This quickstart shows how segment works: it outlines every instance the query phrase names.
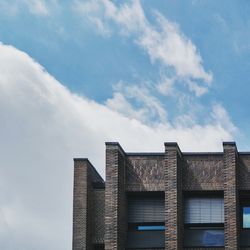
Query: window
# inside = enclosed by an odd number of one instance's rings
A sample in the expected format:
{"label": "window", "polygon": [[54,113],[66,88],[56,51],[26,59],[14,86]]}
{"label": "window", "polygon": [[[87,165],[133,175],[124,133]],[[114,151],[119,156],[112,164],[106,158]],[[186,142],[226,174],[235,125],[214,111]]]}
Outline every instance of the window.
{"label": "window", "polygon": [[224,202],[223,198],[215,197],[211,198],[207,197],[193,197],[186,199],[185,210],[185,223],[224,223]]}
{"label": "window", "polygon": [[94,246],[94,250],[104,250],[104,245],[102,244],[95,244]]}
{"label": "window", "polygon": [[239,197],[240,195],[240,210],[241,222],[240,241],[240,246],[243,247],[249,247],[250,245],[250,192],[248,191],[241,191]]}
{"label": "window", "polygon": [[184,220],[185,224],[184,245],[187,247],[213,247],[224,246],[224,201],[222,196],[201,195],[197,196],[186,197],[185,202],[185,218]]}
{"label": "window", "polygon": [[139,196],[133,196],[128,199],[128,222],[131,223],[145,223],[164,222],[164,200],[162,197]]}
{"label": "window", "polygon": [[128,221],[127,244],[127,248],[164,248],[165,236],[165,223],[164,225],[165,218],[164,209],[165,205],[164,197],[164,193],[152,192],[148,192],[144,193],[142,192],[135,195],[128,195]]}
{"label": "window", "polygon": [[250,229],[250,206],[245,206],[243,207],[242,208],[242,212],[243,216],[242,220],[243,218],[242,226],[243,228],[247,228]]}

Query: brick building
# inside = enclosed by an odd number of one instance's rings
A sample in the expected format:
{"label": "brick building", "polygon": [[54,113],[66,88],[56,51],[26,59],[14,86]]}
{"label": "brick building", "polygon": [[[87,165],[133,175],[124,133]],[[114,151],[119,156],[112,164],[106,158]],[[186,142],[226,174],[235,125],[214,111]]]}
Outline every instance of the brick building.
{"label": "brick building", "polygon": [[74,189],[73,222],[73,250],[98,249],[166,249],[170,250],[185,249],[226,249],[234,250],[238,249],[245,250],[250,249],[250,153],[238,152],[235,142],[223,142],[223,152],[197,153],[182,152],[176,143],[165,143],[165,151],[161,153],[126,153],[118,143],[108,142],[106,146],[106,183],[87,159],[74,159]]}

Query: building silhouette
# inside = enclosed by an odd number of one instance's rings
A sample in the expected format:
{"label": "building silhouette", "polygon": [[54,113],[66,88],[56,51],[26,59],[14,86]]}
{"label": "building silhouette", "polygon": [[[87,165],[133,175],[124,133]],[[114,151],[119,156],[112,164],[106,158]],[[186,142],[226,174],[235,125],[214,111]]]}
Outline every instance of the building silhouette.
{"label": "building silhouette", "polygon": [[126,153],[118,143],[109,141],[106,145],[106,178],[105,182],[86,158],[74,159],[74,188],[73,211],[73,250],[98,249],[114,250],[119,249],[162,249],[175,250],[182,249],[187,250],[216,249],[245,250],[250,249],[250,153],[244,152],[238,152],[235,142],[223,142],[223,152],[193,153],[181,152],[177,143],[165,143],[165,150],[161,153]]}

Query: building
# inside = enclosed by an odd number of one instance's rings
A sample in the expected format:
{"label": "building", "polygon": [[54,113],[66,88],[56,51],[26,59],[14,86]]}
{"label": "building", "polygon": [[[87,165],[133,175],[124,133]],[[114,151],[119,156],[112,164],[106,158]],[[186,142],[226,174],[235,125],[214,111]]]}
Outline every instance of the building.
{"label": "building", "polygon": [[245,250],[250,249],[250,153],[238,152],[235,142],[223,142],[223,152],[195,153],[182,152],[176,143],[165,143],[165,150],[161,153],[126,153],[118,143],[108,142],[106,146],[106,183],[100,176],[95,169],[87,159],[74,159],[74,176],[73,235],[73,250],[98,249],[166,249],[171,250],[186,249],[216,249]]}

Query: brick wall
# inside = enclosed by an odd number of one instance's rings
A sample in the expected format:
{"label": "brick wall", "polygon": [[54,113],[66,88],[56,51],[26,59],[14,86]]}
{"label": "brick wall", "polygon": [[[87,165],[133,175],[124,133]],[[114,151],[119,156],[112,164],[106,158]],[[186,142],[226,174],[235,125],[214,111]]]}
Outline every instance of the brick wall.
{"label": "brick wall", "polygon": [[87,178],[88,166],[88,162],[84,160],[75,160],[74,163],[74,179],[73,212],[73,250],[86,250],[87,248],[87,243],[88,239],[87,234],[87,192]]}
{"label": "brick wall", "polygon": [[129,191],[164,191],[164,154],[154,155],[143,155],[137,154],[139,155],[130,155],[127,157],[126,176],[126,190]]}
{"label": "brick wall", "polygon": [[239,227],[238,204],[237,178],[237,149],[235,143],[223,143],[224,159],[224,206],[225,220],[224,224],[225,236],[225,249],[229,250],[233,250],[238,249],[239,244],[238,243]]}
{"label": "brick wall", "polygon": [[175,143],[165,143],[165,224],[166,228],[165,233],[165,249],[172,250],[177,250],[181,249],[182,241],[182,223],[181,219],[182,215],[182,200],[181,177],[181,153],[177,144]]}
{"label": "brick wall", "polygon": [[124,249],[126,238],[126,211],[125,188],[125,167],[126,157],[124,152],[118,143],[106,143],[106,175],[105,198],[105,249],[107,250]]}
{"label": "brick wall", "polygon": [[[95,230],[94,219],[95,215],[95,206],[93,182],[97,183],[104,184],[104,181],[91,164],[87,159],[80,159],[74,159],[74,180],[73,203],[73,250],[88,250],[93,249],[93,242],[97,235],[101,236],[102,232]],[[100,220],[102,215],[103,216],[102,220],[104,221],[104,215],[99,214]],[[104,192],[102,192],[103,198],[104,201]],[[101,194],[99,194],[99,198],[101,198]]]}
{"label": "brick wall", "polygon": [[105,202],[105,190],[99,189],[95,189],[92,194],[93,196],[93,229],[92,227],[93,243],[96,244],[103,244],[104,242],[105,226],[104,222],[104,218],[105,208],[104,210]]}
{"label": "brick wall", "polygon": [[[238,240],[240,230],[239,203],[238,190],[250,190],[250,154],[238,153],[235,143],[223,143],[223,153],[207,154],[181,153],[176,143],[165,143],[165,153],[153,154],[126,154],[118,143],[106,143],[106,190],[94,190],[91,182],[102,182],[102,179],[86,159],[75,159],[74,186],[73,231],[73,250],[84,250],[92,249],[92,243],[105,243],[105,249],[111,250],[124,249],[126,243],[127,221],[127,209],[126,192],[153,191],[165,191],[165,249],[172,250],[195,250],[220,250],[224,249],[233,250],[239,249],[246,250],[250,248],[239,248]],[[213,191],[224,190],[225,230],[225,248],[182,248],[183,224],[183,191]],[[104,228],[104,206],[105,208],[105,231]]]}
{"label": "brick wall", "polygon": [[239,161],[238,160],[239,168],[239,189],[244,190],[250,190],[250,155],[249,153],[247,154],[240,154],[238,155]]}
{"label": "brick wall", "polygon": [[223,154],[214,154],[195,154],[183,155],[183,189],[186,191],[218,190],[223,190],[224,188],[223,184],[224,182],[223,159]]}

